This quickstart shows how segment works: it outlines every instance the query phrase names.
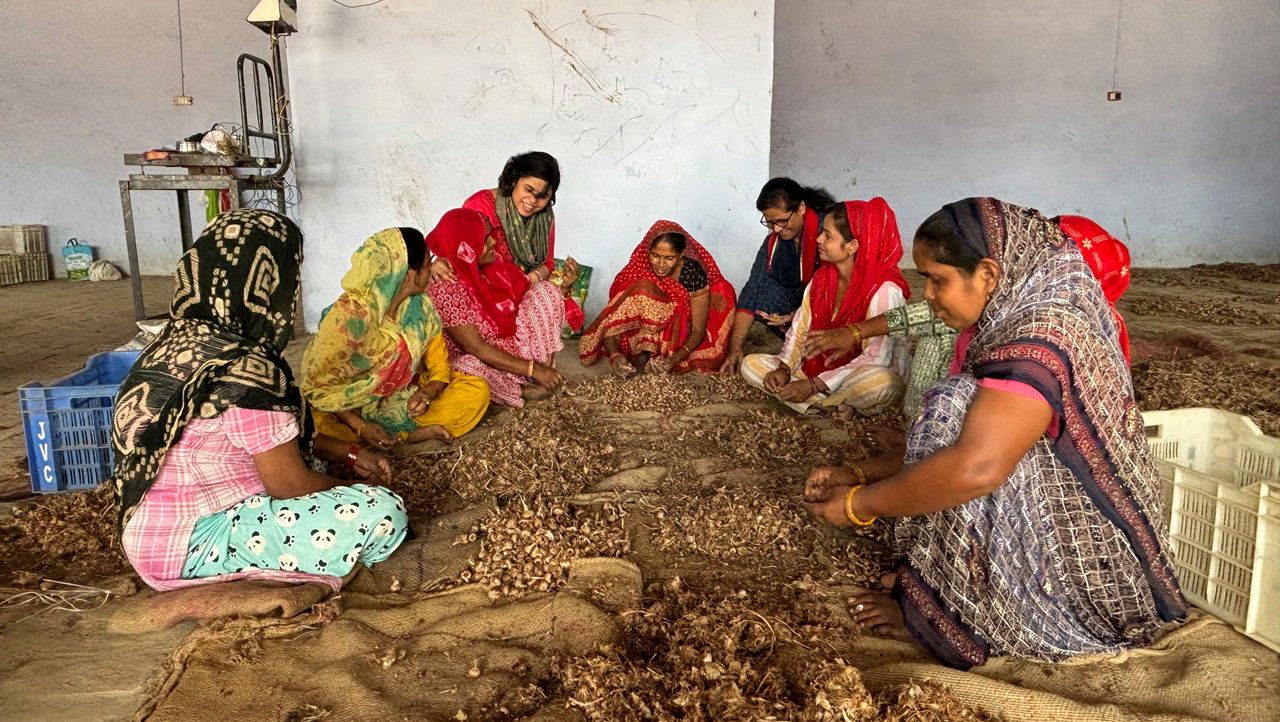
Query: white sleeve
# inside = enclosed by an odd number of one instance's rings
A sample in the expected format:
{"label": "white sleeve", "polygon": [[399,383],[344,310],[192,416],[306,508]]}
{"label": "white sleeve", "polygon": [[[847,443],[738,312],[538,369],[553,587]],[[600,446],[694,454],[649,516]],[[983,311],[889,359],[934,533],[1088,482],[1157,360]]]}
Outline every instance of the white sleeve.
{"label": "white sleeve", "polygon": [[811,320],[810,295],[811,283],[805,289],[800,307],[794,313],[781,350],[777,356],[782,362],[787,364],[794,374],[803,362],[801,354],[800,342],[807,335]]}
{"label": "white sleeve", "polygon": [[[892,361],[894,344],[900,341],[883,335],[868,340],[864,339],[862,353],[843,366],[829,370],[818,375],[827,387],[834,390],[839,387],[851,372],[861,367],[871,365],[889,367]],[[905,305],[906,300],[900,287],[891,281],[885,281],[871,299],[867,312],[867,318],[875,318],[893,308]]]}

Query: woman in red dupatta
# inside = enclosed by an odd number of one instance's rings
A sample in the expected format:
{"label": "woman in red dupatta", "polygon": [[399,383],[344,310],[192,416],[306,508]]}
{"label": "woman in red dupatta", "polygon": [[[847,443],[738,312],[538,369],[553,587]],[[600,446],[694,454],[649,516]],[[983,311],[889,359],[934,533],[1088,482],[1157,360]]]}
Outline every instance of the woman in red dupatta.
{"label": "woman in red dupatta", "polygon": [[712,256],[677,223],[661,220],[651,227],[611,286],[609,303],[584,334],[580,342],[579,355],[585,366],[607,357],[616,374],[626,376],[642,370],[652,373],[715,372],[721,367],[732,326],[735,297],[734,289],[722,276]]}
{"label": "woman in red dupatta", "polygon": [[1111,315],[1116,324],[1118,335],[1117,339],[1126,361],[1130,361],[1130,347],[1126,324],[1115,304],[1127,289],[1130,281],[1130,255],[1126,246],[1091,219],[1082,216],[1064,215],[1055,219],[1063,233],[1076,244],[1093,274],[1098,279],[1110,308]]}
{"label": "woman in red dupatta", "polygon": [[427,290],[442,319],[451,366],[456,371],[482,377],[488,381],[493,401],[513,407],[522,407],[525,399],[545,398],[561,386],[563,378],[554,368],[554,354],[564,347],[559,332],[565,320],[564,298],[567,291],[547,281],[532,283],[523,270],[497,256],[495,233],[482,214],[470,209],[449,210],[425,240],[433,255],[449,261],[456,279],[434,281]]}
{"label": "woman in red dupatta", "polygon": [[852,351],[829,351],[805,359],[801,350],[809,333],[847,327],[904,304],[910,290],[897,266],[903,253],[895,215],[884,199],[878,197],[868,201],[847,201],[828,209],[817,244],[822,264],[811,279],[779,355],[755,354],[743,359],[742,373],[750,383],[774,395],[802,413],[814,405],[834,407],[844,404],[860,411],[874,412],[893,403],[902,395],[906,356],[896,339],[876,338]]}

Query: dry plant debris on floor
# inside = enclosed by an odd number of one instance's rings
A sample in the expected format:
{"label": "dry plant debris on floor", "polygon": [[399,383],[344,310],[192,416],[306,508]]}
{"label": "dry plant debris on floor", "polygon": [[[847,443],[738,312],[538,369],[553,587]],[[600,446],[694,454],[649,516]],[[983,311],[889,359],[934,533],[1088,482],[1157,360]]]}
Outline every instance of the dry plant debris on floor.
{"label": "dry plant debris on floor", "polygon": [[1280,323],[1280,307],[1275,307],[1274,297],[1236,296],[1226,299],[1195,299],[1182,296],[1150,294],[1122,302],[1124,313],[1168,317],[1207,324],[1237,326],[1241,325],[1270,326]]}
{"label": "dry plant debris on floor", "polygon": [[679,552],[692,551],[723,559],[729,559],[764,553],[794,553],[810,522],[792,499],[784,499],[750,490],[718,490],[709,497],[681,496],[667,499],[667,508],[658,508],[654,514],[659,529],[654,534],[654,544],[659,550]]}
{"label": "dry plant debris on floor", "polygon": [[866,455],[863,437],[852,437],[840,446],[816,439],[813,425],[780,407],[767,412],[740,410],[733,417],[714,416],[701,420],[680,418],[679,411],[740,401],[763,402],[766,398],[737,377],[696,376],[672,377],[641,376],[626,380],[602,376],[577,383],[570,395],[499,412],[492,428],[457,442],[449,453],[415,457],[400,462],[393,487],[404,496],[410,513],[431,515],[495,496],[561,497],[583,492],[589,485],[625,468],[654,464],[663,465],[713,454],[731,461],[731,465],[773,469],[827,460]]}
{"label": "dry plant debris on floor", "polygon": [[1156,410],[1189,407],[1205,407],[1220,408],[1251,417],[1264,433],[1273,436],[1280,436],[1280,367],[1268,366],[1206,355],[1187,359],[1155,359],[1135,363],[1131,370],[1139,406],[1142,410]]}
{"label": "dry plant debris on floor", "polygon": [[[886,528],[880,525],[854,533],[830,531],[812,523],[798,506],[798,487],[810,464],[864,456],[873,448],[862,423],[846,424],[800,417],[780,406],[760,408],[765,397],[733,378],[663,379],[643,376],[628,380],[602,378],[580,383],[570,396],[512,411],[489,434],[439,457],[414,459],[398,470],[397,480],[413,509],[430,504],[414,490],[421,485],[435,498],[451,493],[471,502],[497,496],[504,506],[458,537],[457,543],[482,542],[478,556],[456,582],[485,582],[494,599],[562,588],[575,557],[627,556],[656,578],[643,608],[624,613],[626,646],[563,660],[557,677],[572,705],[592,720],[665,720],[866,719],[977,720],[989,717],[958,703],[940,688],[911,685],[877,698],[864,688],[854,667],[832,660],[830,641],[861,632],[848,616],[845,600],[852,585],[869,585],[884,570]],[[571,500],[622,469],[653,470],[664,470],[647,478],[642,500],[626,507],[579,508]]]}
{"label": "dry plant debris on floor", "polygon": [[490,514],[469,531],[460,535],[455,543],[481,542],[478,555],[458,579],[459,583],[483,583],[488,587],[490,599],[557,590],[565,585],[573,559],[604,556],[622,557],[631,550],[622,522],[626,512],[612,505],[582,508],[538,497],[532,500],[516,499]]}
{"label": "dry plant debris on floor", "polygon": [[594,378],[575,384],[567,393],[575,398],[607,405],[617,412],[651,411],[669,413],[682,411],[691,407],[726,402],[760,400],[760,394],[737,375],[705,375],[691,374],[680,378],[681,383],[673,384],[670,376],[643,374],[628,379],[608,376]]}
{"label": "dry plant debris on floor", "polygon": [[1240,282],[1280,284],[1280,264],[1223,263],[1221,264],[1199,264],[1184,268],[1136,268],[1131,271],[1134,282],[1146,284],[1222,287],[1233,286]]}
{"label": "dry plant debris on floor", "polygon": [[76,492],[46,496],[34,502],[15,505],[10,516],[0,522],[0,553],[6,578],[0,581],[24,587],[37,585],[42,579],[54,579],[65,582],[88,583],[132,571],[118,543],[114,493],[108,483],[90,492]]}
{"label": "dry plant debris on floor", "polygon": [[649,586],[649,605],[629,616],[622,644],[591,656],[562,659],[561,675],[571,705],[592,721],[686,720],[705,721],[791,720],[838,721],[904,720],[963,722],[993,719],[989,715],[964,705],[939,686],[906,685],[878,695],[867,691],[856,668],[818,640],[837,638],[845,629],[822,605],[793,603],[787,619],[773,617],[752,599],[722,590],[698,589],[676,578]]}

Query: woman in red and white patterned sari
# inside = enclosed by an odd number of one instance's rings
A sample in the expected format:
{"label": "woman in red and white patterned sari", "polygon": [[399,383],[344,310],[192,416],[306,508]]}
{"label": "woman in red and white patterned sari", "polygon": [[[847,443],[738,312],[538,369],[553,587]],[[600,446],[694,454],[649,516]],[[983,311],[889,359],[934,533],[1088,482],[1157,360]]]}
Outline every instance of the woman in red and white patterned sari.
{"label": "woman in red and white patterned sari", "polygon": [[428,293],[443,321],[451,367],[457,371],[485,378],[489,384],[493,402],[521,408],[525,400],[544,399],[559,389],[565,380],[554,367],[554,355],[562,348],[561,329],[566,320],[566,300],[574,279],[559,287],[549,281],[532,282],[518,266],[497,256],[494,229],[481,213],[470,209],[449,210],[425,240],[433,255],[448,260],[455,275],[454,280],[438,280],[428,286]]}
{"label": "woman in red and white patterned sari", "polygon": [[615,374],[628,376],[639,371],[658,373],[696,371],[717,372],[724,360],[735,308],[735,289],[723,278],[713,257],[677,223],[661,220],[651,227],[611,286],[609,303],[583,335],[578,352],[585,366],[607,357]]}

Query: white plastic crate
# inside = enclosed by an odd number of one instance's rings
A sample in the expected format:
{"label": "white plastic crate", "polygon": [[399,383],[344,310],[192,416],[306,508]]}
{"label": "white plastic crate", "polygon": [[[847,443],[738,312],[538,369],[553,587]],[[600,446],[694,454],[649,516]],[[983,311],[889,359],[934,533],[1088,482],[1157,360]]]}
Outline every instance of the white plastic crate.
{"label": "white plastic crate", "polygon": [[0,254],[32,254],[37,253],[44,254],[48,253],[47,240],[47,227],[43,225],[0,225]]}
{"label": "white plastic crate", "polygon": [[1215,409],[1191,408],[1143,413],[1149,445],[1165,483],[1173,561],[1185,598],[1274,650],[1280,651],[1280,439],[1264,435],[1248,417]]}

